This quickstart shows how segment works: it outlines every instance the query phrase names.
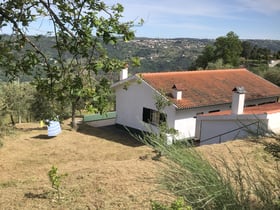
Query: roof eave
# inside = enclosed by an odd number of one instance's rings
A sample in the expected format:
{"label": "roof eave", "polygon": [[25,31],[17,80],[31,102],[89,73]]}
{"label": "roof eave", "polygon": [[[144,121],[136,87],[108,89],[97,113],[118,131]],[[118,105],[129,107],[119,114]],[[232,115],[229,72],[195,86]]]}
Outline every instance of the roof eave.
{"label": "roof eave", "polygon": [[[192,109],[205,107],[212,106],[223,105],[230,104],[232,103],[231,101],[229,102],[214,104],[204,105],[200,106],[196,106],[182,107],[176,106],[178,110]],[[252,98],[248,100],[245,100],[245,102],[256,100],[261,99],[265,99],[269,98],[280,97],[280,95],[273,95],[269,96],[260,98]]]}

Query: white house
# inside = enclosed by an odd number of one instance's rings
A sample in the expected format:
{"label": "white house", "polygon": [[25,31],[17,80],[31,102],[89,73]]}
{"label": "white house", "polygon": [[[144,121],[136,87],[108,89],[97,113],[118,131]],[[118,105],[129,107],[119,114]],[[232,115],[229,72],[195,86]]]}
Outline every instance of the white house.
{"label": "white house", "polygon": [[264,135],[271,132],[280,134],[280,103],[271,103],[257,106],[249,107],[244,108],[244,106],[246,91],[244,91],[244,87],[241,87],[233,89],[233,94],[232,105],[231,110],[222,111],[217,113],[210,113],[197,116],[196,127],[196,138],[200,140],[200,145],[218,143],[224,142],[230,140],[246,137],[252,135]]}
{"label": "white house", "polygon": [[[126,78],[127,72],[121,74],[122,79],[111,86],[115,90],[116,98],[116,108],[117,114],[116,119],[116,123],[131,128],[147,131],[147,127],[152,126],[155,130],[161,119],[165,120],[170,128],[176,129],[179,133],[180,138],[189,138],[195,136],[196,123],[196,119],[198,115],[223,111],[231,108],[232,94],[232,89],[237,86],[245,86],[247,91],[245,103],[245,107],[269,103],[274,103],[278,101],[280,94],[280,88],[264,79],[245,69],[226,69],[222,70],[185,71],[171,72],[149,73],[137,74]],[[155,106],[157,96],[159,96],[172,103],[160,113]]]}

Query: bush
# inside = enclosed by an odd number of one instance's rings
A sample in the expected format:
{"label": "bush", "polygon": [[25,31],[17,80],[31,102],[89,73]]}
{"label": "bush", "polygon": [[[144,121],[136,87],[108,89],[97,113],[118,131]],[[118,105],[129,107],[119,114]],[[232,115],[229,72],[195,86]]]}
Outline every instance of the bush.
{"label": "bush", "polygon": [[178,199],[171,203],[170,206],[162,204],[162,203],[154,201],[152,201],[151,206],[152,206],[152,210],[192,210],[192,207],[191,206],[187,206],[185,203],[183,198],[178,198]]}
{"label": "bush", "polygon": [[[243,160],[239,160],[232,156],[232,162],[228,163],[226,160],[221,158],[216,160],[219,165],[211,165],[209,161],[204,158],[196,149],[188,144],[181,143],[168,146],[164,138],[164,135],[147,133],[142,137],[138,137],[139,140],[151,146],[156,150],[158,154],[165,155],[167,158],[166,164],[168,165],[167,169],[163,172],[160,182],[164,186],[178,197],[182,197],[184,201],[195,209],[234,209],[279,209],[280,205],[279,195],[280,193],[279,185],[280,187],[279,167],[275,174],[265,175],[264,170],[257,165],[250,165],[244,155]],[[171,209],[156,202],[155,203],[156,209]],[[231,153],[230,149],[228,152]]]}

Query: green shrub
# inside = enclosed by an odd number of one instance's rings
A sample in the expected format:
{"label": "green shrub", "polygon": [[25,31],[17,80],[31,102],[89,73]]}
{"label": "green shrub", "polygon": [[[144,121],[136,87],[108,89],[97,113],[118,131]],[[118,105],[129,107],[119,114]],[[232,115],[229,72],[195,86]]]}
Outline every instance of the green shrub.
{"label": "green shrub", "polygon": [[153,210],[192,210],[192,207],[191,206],[187,206],[185,203],[184,199],[183,198],[179,198],[177,199],[173,202],[169,205],[171,206],[166,205],[156,201],[152,201],[151,205],[152,209]]}
{"label": "green shrub", "polygon": [[62,200],[61,199],[61,182],[64,177],[68,175],[66,174],[58,174],[58,168],[54,166],[52,166],[51,170],[48,172],[48,176],[51,183],[53,189],[54,189],[57,196],[58,201]]}

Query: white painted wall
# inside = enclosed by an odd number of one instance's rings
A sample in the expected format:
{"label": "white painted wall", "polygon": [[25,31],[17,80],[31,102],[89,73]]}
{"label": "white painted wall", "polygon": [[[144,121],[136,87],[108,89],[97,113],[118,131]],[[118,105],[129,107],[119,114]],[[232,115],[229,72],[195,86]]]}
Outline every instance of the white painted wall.
{"label": "white painted wall", "polygon": [[[143,107],[150,108],[156,111],[154,95],[159,93],[150,86],[145,82],[143,81],[139,83],[136,79],[131,79],[126,81],[115,86],[116,100],[116,108],[117,114],[116,123],[122,125],[137,129],[139,130],[148,131],[149,126],[150,127],[157,131],[156,127],[145,123],[142,121],[142,117]],[[231,109],[230,104],[223,104],[219,105],[189,109],[176,110],[174,105],[169,106],[164,110],[167,115],[167,123],[170,128],[174,128],[180,132],[177,138],[182,138],[199,137],[201,132],[200,123],[196,123],[196,115],[201,112],[206,113],[210,111],[217,110],[227,110]],[[229,126],[233,124],[232,122],[227,122],[229,124],[223,125],[223,123],[210,125],[213,127],[214,131],[208,135],[202,136],[204,137],[209,136],[214,134],[218,131],[224,130],[223,126]],[[274,98],[269,99],[262,99],[248,102],[247,101],[245,105],[259,104],[274,100],[277,100]],[[128,88],[124,90],[124,86]],[[203,131],[205,128],[203,126]]]}
{"label": "white painted wall", "polygon": [[197,138],[200,139],[200,145],[219,143],[224,142],[230,140],[247,137],[254,134],[262,134],[268,130],[268,121],[267,117],[264,113],[263,115],[236,115],[214,116],[200,116],[197,118],[196,127],[197,130],[196,135]]}
{"label": "white painted wall", "polygon": [[[156,126],[152,126],[149,124],[143,122],[142,120],[143,110],[143,106],[150,109],[157,110],[155,106],[155,101],[154,97],[158,92],[151,88],[147,83],[143,82],[139,83],[136,81],[132,81],[125,90],[123,85],[116,87],[116,108],[117,114],[116,123],[119,124],[140,130],[148,131],[150,127],[156,131],[157,131]],[[167,120],[168,126],[173,128],[174,126],[175,106],[169,106],[164,110],[167,115]]]}
{"label": "white painted wall", "polygon": [[195,137],[194,136],[195,130],[195,126],[196,118],[194,118],[196,115],[196,110],[190,109],[185,109],[183,110],[177,110],[176,115],[174,121],[174,128],[179,131],[178,139]]}
{"label": "white painted wall", "polygon": [[268,117],[268,129],[277,134],[280,134],[280,113],[272,113],[274,114],[269,114]]}
{"label": "white painted wall", "polygon": [[179,138],[192,138],[196,136],[196,118],[198,113],[203,113],[205,114],[215,110],[219,110],[222,111],[230,109],[230,105],[228,104],[223,104],[215,106],[210,106],[197,108],[189,109],[177,110],[176,115],[174,126],[174,128],[180,131],[179,136]]}

